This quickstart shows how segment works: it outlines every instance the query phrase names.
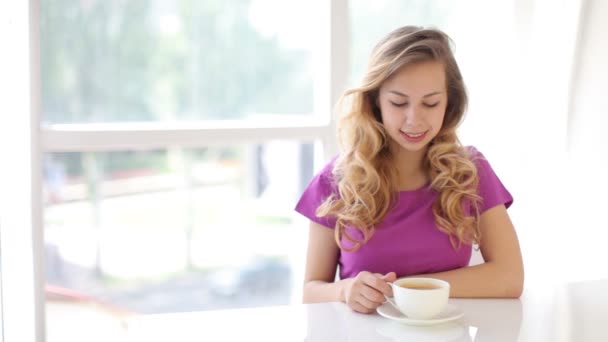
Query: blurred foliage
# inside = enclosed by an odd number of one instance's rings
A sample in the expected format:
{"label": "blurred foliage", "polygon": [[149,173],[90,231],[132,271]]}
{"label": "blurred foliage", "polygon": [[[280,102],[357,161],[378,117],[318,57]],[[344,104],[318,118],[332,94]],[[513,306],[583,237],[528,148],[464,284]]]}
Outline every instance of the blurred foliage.
{"label": "blurred foliage", "polygon": [[[42,118],[45,123],[137,122],[146,121],[225,119],[243,119],[254,113],[304,114],[312,111],[313,101],[310,51],[284,49],[274,36],[266,37],[259,34],[249,21],[250,0],[212,1],[185,0],[175,1],[133,0],[41,0],[41,13]],[[145,161],[137,152],[117,152],[108,157],[101,153],[102,163],[107,170],[149,167],[162,170],[167,161],[158,153],[148,153]],[[66,165],[69,173],[82,172],[81,157],[76,153],[56,154],[57,159]]]}
{"label": "blurred foliage", "polygon": [[50,123],[107,122],[194,119],[242,119],[249,113],[276,113],[299,114],[312,112],[312,79],[310,75],[311,51],[283,49],[275,37],[262,37],[248,21],[250,0],[214,1],[183,0],[174,2],[133,0],[127,1],[104,1],[42,0],[41,5],[41,42],[43,119]]}

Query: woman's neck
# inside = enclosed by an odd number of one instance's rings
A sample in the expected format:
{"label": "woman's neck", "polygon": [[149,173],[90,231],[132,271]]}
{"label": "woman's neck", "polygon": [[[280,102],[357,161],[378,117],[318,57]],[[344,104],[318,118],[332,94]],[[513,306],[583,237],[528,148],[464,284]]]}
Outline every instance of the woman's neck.
{"label": "woman's neck", "polygon": [[425,163],[426,153],[426,149],[414,152],[407,151],[401,148],[398,153],[394,153],[394,161],[397,173],[396,187],[401,191],[414,190],[423,186],[428,182],[429,178]]}

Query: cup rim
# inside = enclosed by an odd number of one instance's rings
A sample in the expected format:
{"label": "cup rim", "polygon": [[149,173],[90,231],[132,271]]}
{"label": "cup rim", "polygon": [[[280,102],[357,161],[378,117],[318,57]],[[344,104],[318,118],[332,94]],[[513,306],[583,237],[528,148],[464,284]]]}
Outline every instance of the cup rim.
{"label": "cup rim", "polygon": [[[392,285],[401,287],[401,289],[413,291],[436,291],[446,289],[450,289],[450,285],[447,281],[440,279],[428,277],[403,277],[395,280]],[[404,287],[399,285],[399,281],[426,281],[439,286],[438,288],[432,289],[419,289]]]}

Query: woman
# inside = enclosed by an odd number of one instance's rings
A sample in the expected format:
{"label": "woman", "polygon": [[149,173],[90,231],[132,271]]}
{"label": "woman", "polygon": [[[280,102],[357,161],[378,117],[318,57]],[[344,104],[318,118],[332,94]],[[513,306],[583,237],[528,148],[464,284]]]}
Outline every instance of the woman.
{"label": "woman", "polygon": [[[338,129],[341,151],[311,182],[297,204],[296,210],[310,219],[310,228],[304,289],[304,302],[343,301],[357,312],[370,313],[385,301],[384,295],[392,295],[389,283],[400,277],[423,275],[448,281],[451,285],[451,297],[520,297],[523,287],[523,264],[517,236],[506,210],[514,201],[482,154],[473,147],[463,147],[458,141],[456,130],[463,118],[468,101],[462,77],[450,47],[450,38],[440,30],[407,26],[393,31],[378,43],[372,53],[366,74],[360,87],[346,91],[341,101],[343,112]],[[479,247],[485,262],[475,266],[468,266],[474,244]],[[341,279],[335,280],[338,267]]]}

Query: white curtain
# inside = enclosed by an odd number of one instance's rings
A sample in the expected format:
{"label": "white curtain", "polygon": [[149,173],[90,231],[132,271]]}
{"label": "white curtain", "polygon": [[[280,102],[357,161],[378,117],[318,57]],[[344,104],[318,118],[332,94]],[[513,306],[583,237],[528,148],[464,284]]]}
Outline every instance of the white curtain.
{"label": "white curtain", "polygon": [[608,268],[599,260],[606,260],[608,253],[603,246],[608,226],[605,219],[608,203],[604,196],[608,189],[603,179],[608,170],[608,144],[603,137],[608,129],[608,64],[608,40],[605,36],[608,26],[604,19],[608,14],[608,2],[600,0],[578,1],[523,0],[510,2],[471,1],[463,11],[469,14],[469,21],[454,18],[454,27],[449,30],[456,43],[456,53],[469,89],[471,105],[461,133],[464,143],[475,145],[484,153],[515,197],[515,204],[509,211],[519,234],[526,265],[527,281],[535,283],[553,280],[580,280],[608,276]]}

